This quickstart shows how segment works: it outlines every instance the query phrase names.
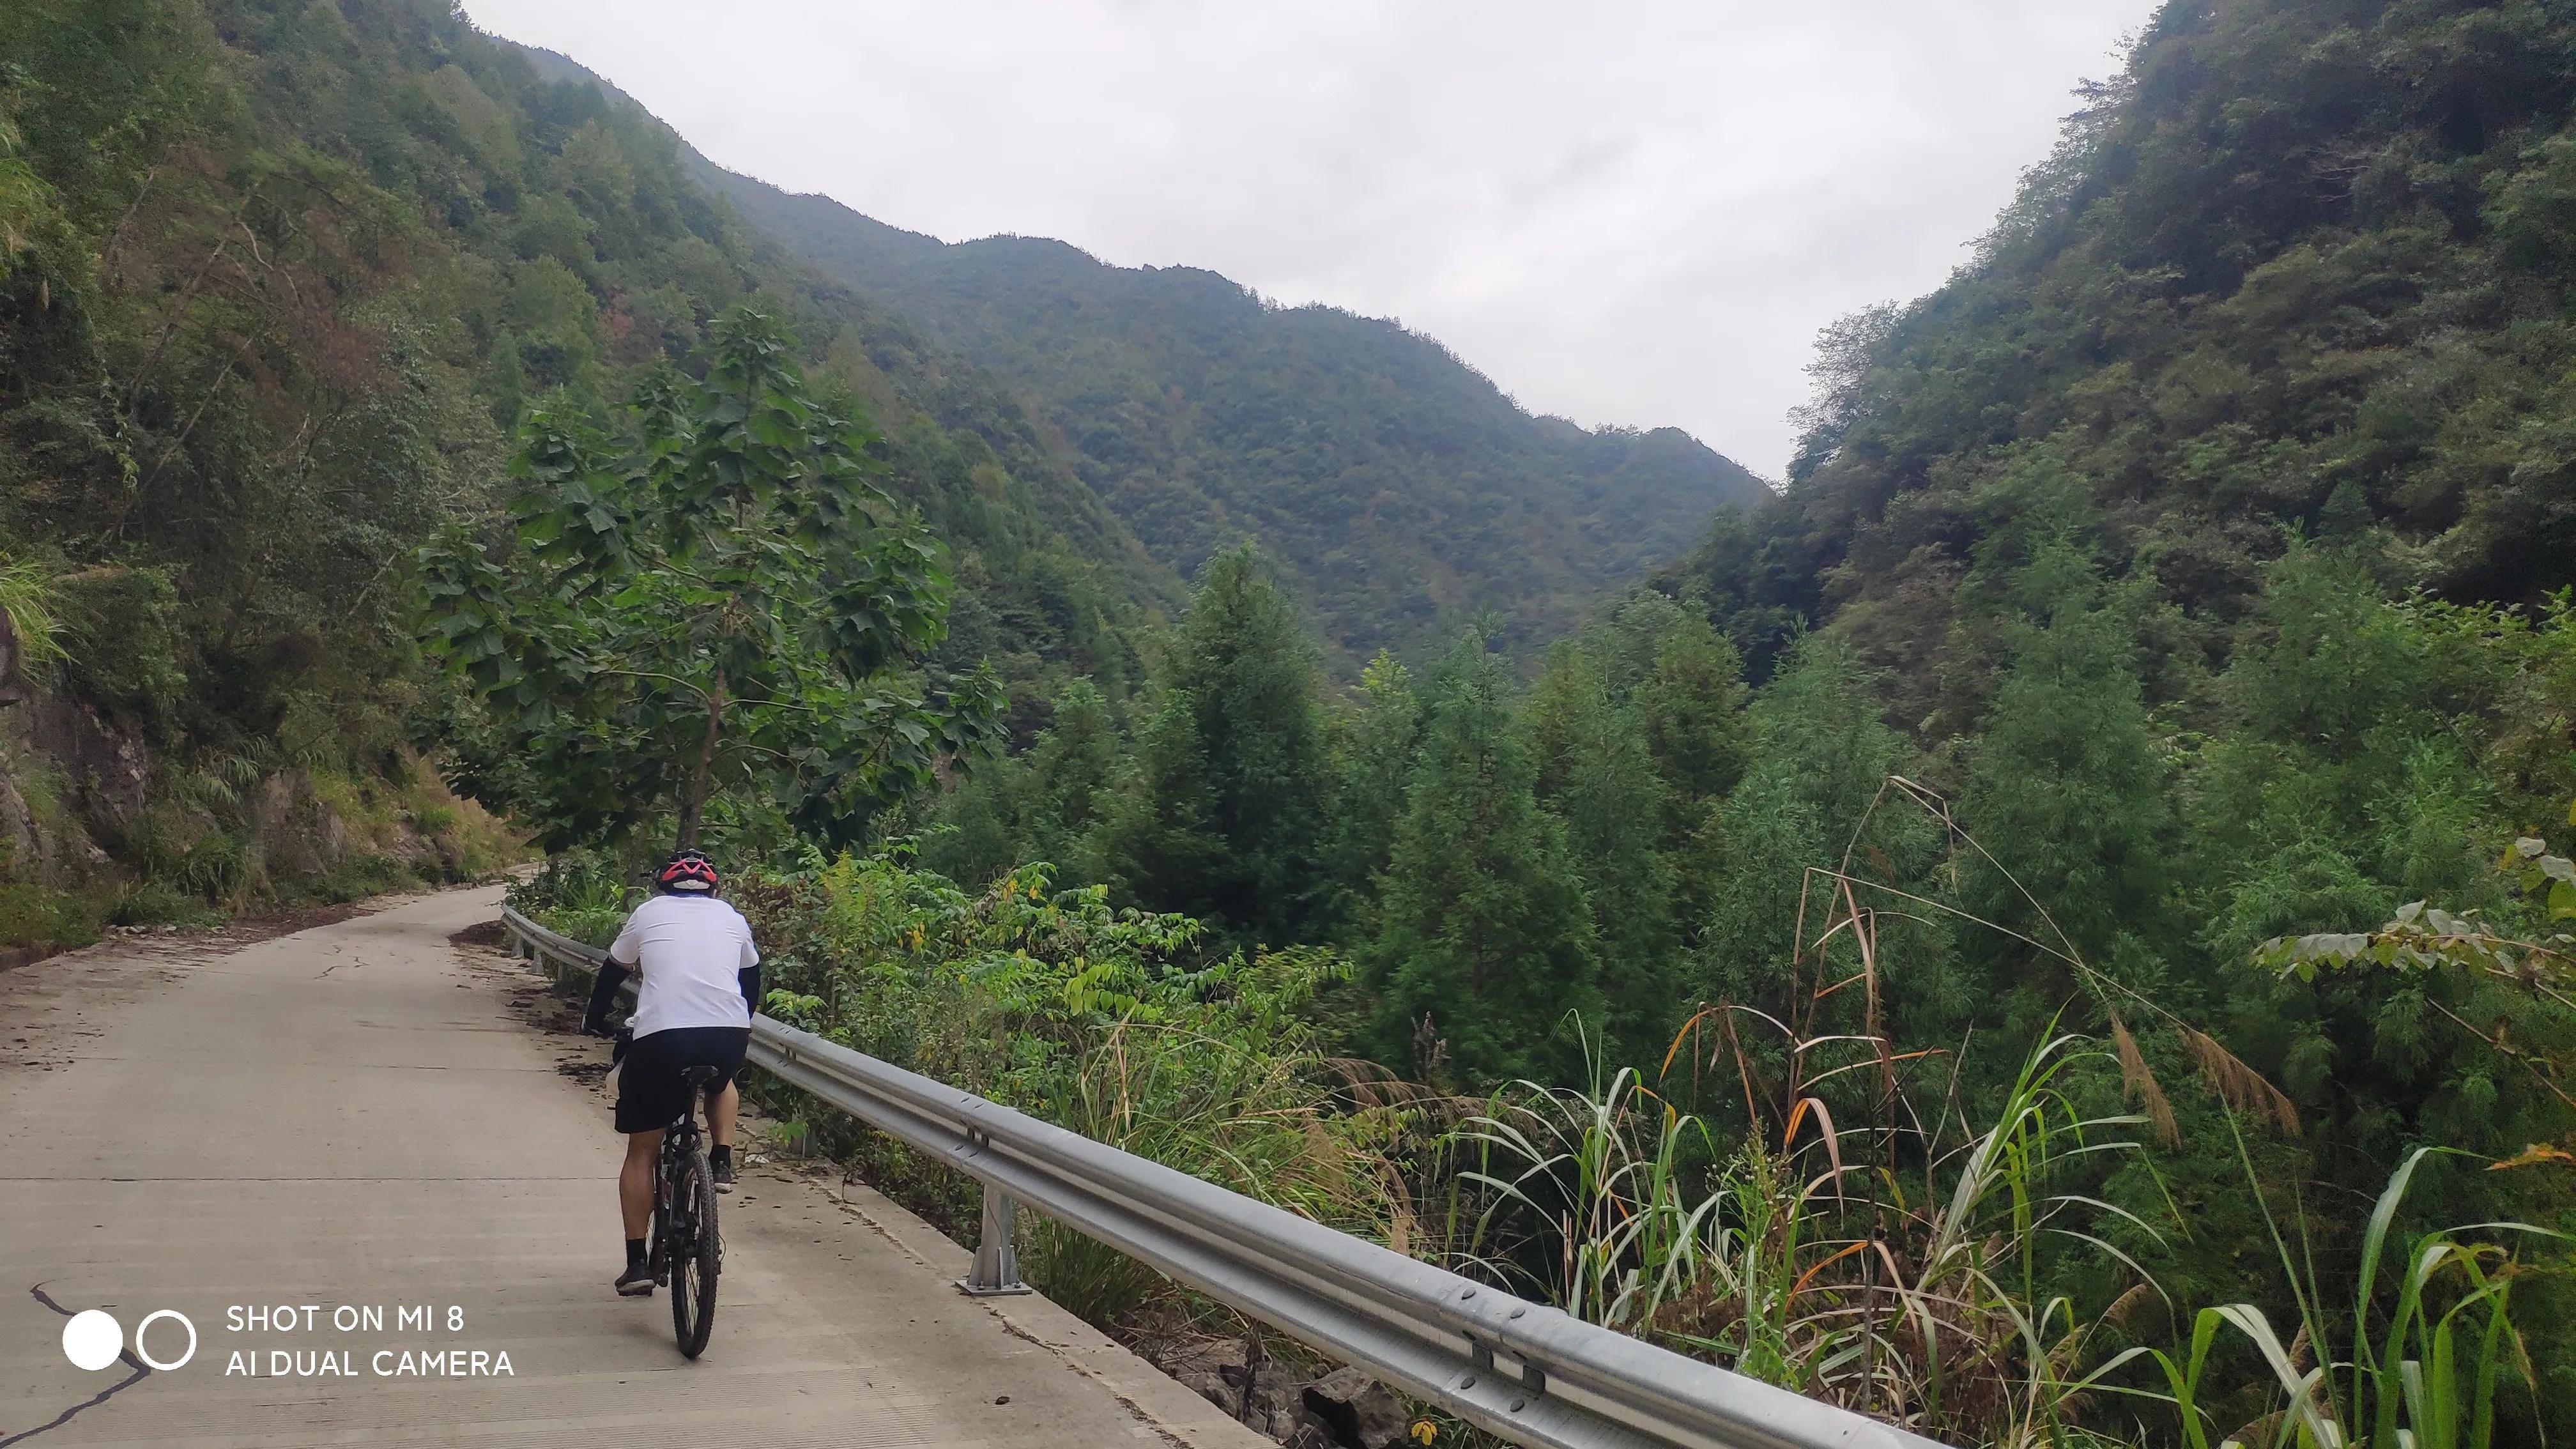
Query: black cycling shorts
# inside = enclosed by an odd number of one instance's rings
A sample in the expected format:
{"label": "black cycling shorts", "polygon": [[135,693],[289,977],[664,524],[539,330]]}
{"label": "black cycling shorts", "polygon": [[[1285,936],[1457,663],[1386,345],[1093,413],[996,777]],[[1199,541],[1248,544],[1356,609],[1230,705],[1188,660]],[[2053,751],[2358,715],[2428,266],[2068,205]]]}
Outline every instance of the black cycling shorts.
{"label": "black cycling shorts", "polygon": [[689,1106],[681,1073],[691,1066],[709,1066],[719,1070],[707,1089],[716,1092],[734,1080],[745,1060],[750,1032],[747,1027],[677,1027],[633,1039],[622,1060],[614,1126],[621,1134],[655,1131],[669,1127]]}

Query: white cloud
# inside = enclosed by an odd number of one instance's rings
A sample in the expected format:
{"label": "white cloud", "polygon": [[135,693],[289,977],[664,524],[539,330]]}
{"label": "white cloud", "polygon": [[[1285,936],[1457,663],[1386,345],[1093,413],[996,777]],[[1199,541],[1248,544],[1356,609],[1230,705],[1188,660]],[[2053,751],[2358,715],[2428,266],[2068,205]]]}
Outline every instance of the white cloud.
{"label": "white cloud", "polygon": [[1114,263],[1206,266],[1277,298],[1391,316],[1438,337],[1529,406],[1593,423],[1678,424],[1767,474],[1784,465],[1814,333],[1844,311],[1936,287],[2051,143],[2075,81],[2113,70],[2117,38],[2146,19],[2152,0],[1687,0],[1541,4],[1508,0],[969,0],[900,4],[874,0],[465,0],[486,30],[569,54],[634,95],[721,164],[949,240],[1006,232],[1061,237]]}

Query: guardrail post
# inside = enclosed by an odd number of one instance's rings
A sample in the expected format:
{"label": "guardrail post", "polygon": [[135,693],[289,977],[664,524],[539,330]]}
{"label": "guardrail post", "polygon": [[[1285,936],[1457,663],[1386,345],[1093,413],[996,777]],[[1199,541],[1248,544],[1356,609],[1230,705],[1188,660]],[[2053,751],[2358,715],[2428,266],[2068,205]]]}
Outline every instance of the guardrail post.
{"label": "guardrail post", "polygon": [[1033,1291],[1019,1278],[1014,1241],[1014,1204],[1009,1194],[987,1183],[984,1188],[980,1236],[969,1276],[957,1282],[965,1294],[978,1297],[1026,1294]]}

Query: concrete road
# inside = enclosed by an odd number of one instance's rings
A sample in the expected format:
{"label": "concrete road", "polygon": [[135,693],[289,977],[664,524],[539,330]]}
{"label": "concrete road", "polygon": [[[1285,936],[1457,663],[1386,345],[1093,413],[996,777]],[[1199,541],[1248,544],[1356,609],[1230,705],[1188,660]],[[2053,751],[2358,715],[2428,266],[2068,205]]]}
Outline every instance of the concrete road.
{"label": "concrete road", "polygon": [[[495,917],[495,889],[419,897],[352,920],[254,944],[142,938],[0,973],[0,1445],[314,1446],[394,1443],[664,1446],[1261,1446],[1269,1443],[1041,1299],[967,1300],[951,1287],[967,1255],[865,1190],[755,1173],[724,1206],[727,1261],[714,1343],[694,1365],[673,1350],[666,1297],[620,1301],[607,1287],[621,1258],[612,1184],[618,1149],[602,1091],[557,1069],[591,1047],[534,1031],[509,1006],[533,979],[500,951],[452,946],[451,933]],[[61,1345],[68,1315],[96,1307],[119,1320],[127,1356],[96,1372],[76,1368]],[[187,1317],[198,1341],[185,1365],[153,1372],[135,1359],[134,1328],[164,1308]],[[177,1318],[160,1318],[138,1345],[147,1358],[176,1363],[189,1341]]]}

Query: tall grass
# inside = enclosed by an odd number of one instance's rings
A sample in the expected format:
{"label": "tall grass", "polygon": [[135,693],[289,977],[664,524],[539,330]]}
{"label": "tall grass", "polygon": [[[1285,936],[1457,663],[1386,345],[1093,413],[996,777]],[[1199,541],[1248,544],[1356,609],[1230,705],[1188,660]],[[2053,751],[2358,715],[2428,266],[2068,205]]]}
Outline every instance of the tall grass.
{"label": "tall grass", "polygon": [[61,637],[65,631],[56,602],[53,570],[36,560],[0,558],[0,619],[4,617],[19,648],[19,663],[22,670],[35,671],[67,657]]}
{"label": "tall grass", "polygon": [[[2102,1227],[2117,1220],[2153,1244],[2172,1230],[2084,1190],[2108,1160],[2144,1150],[2127,1134],[2143,1117],[2083,1117],[2068,1078],[2109,1055],[2057,1034],[2030,1051],[1993,1117],[1953,1141],[1907,1132],[1894,1152],[1863,1156],[1875,1133],[1834,1129],[1820,1107],[1793,1113],[1780,1135],[1730,1135],[1664,1101],[1625,1069],[1580,1090],[1517,1082],[1454,1132],[1459,1181],[1485,1201],[1455,1264],[1535,1293],[1586,1320],[1646,1336],[1749,1375],[1952,1442],[2000,1447],[2155,1442],[2127,1403],[2155,1402],[2187,1449],[2234,1443],[2304,1449],[2490,1449],[2501,1395],[2536,1381],[2507,1311],[2512,1285],[2527,1270],[2498,1237],[2565,1242],[2567,1236],[2521,1222],[2424,1232],[2400,1242],[2393,1228],[2418,1165],[2438,1149],[2418,1149],[2392,1176],[2374,1207],[2351,1280],[2329,1280],[2265,1207],[2298,1320],[2287,1342],[2253,1302],[2200,1308],[2171,1348],[2131,1341],[2152,1332],[2164,1290]],[[2052,1240],[2123,1266],[2131,1288],[2092,1311],[2047,1288]],[[2233,1376],[2247,1355],[2218,1352],[2222,1333],[2234,1334],[2261,1367],[2255,1384]],[[2272,1402],[2242,1423],[2218,1423],[2215,1414],[2253,1394]],[[2249,1193],[2266,1196],[2249,1157],[2242,1157]]]}
{"label": "tall grass", "polygon": [[1625,1069],[1580,1090],[1518,1082],[1457,1131],[1462,1181],[1488,1197],[1466,1264],[1525,1283],[1577,1317],[1647,1335],[1755,1377],[1956,1441],[1998,1444],[2065,1443],[2090,1380],[2080,1372],[2102,1320],[2085,1321],[2065,1296],[2043,1296],[2043,1252],[2053,1238],[2130,1261],[2096,1231],[2101,1216],[2119,1216],[2152,1238],[2159,1228],[2081,1190],[2102,1158],[2139,1150],[2123,1131],[2139,1119],[2083,1117],[2062,1079],[2090,1054],[2061,1034],[2032,1050],[1996,1113],[1981,1131],[1907,1128],[1893,1140],[1871,1128],[1837,1129],[1823,1095],[1801,1090],[1779,1129],[1727,1132],[1662,1100]]}
{"label": "tall grass", "polygon": [[[1406,1211],[1404,1187],[1390,1150],[1402,1133],[1401,1108],[1353,1108],[1320,1058],[1193,1026],[1127,1020],[1108,1022],[1069,1053],[1044,1099],[1020,1104],[1091,1138],[1372,1241],[1390,1241]],[[1031,1279],[1059,1302],[1094,1321],[1115,1322],[1147,1310],[1183,1307],[1179,1291],[1151,1270],[1060,1225],[1041,1218],[1024,1261]]]}
{"label": "tall grass", "polygon": [[1619,1068],[1604,1081],[1596,1068],[1589,1089],[1558,1088],[1523,1080],[1496,1098],[1491,1110],[1471,1117],[1453,1133],[1452,1143],[1468,1150],[1457,1178],[1490,1194],[1464,1253],[1507,1275],[1521,1270],[1508,1255],[1485,1258],[1479,1251],[1495,1242],[1498,1219],[1517,1208],[1549,1226],[1557,1252],[1535,1264],[1537,1287],[1566,1312],[1590,1322],[1624,1329],[1650,1320],[1669,1298],[1698,1278],[1717,1199],[1690,1202],[1684,1186],[1694,1162],[1706,1162],[1718,1149],[1702,1121],[1677,1112],[1646,1088],[1634,1068]]}
{"label": "tall grass", "polygon": [[2232,1329],[2255,1350],[2269,1374],[2273,1407],[2220,1441],[2320,1449],[2487,1449],[2493,1442],[2498,1400],[2510,1387],[2538,1382],[2508,1311],[2510,1290],[2524,1268],[2503,1243],[2466,1240],[2469,1231],[2565,1242],[2568,1235],[2525,1223],[2503,1222],[2418,1233],[2392,1258],[2393,1229],[2419,1164],[2444,1149],[2425,1147],[2412,1152],[2389,1178],[2367,1221],[2354,1280],[2340,1287],[2316,1272],[2311,1254],[2295,1252],[2266,1205],[2265,1217],[2296,1304],[2297,1328],[2286,1345],[2259,1306],[2243,1302],[2200,1309],[2180,1355],[2153,1346],[2130,1349],[2112,1365],[2143,1357],[2159,1371],[2165,1392],[2145,1394],[2173,1407],[2187,1449],[2212,1449],[2211,1351],[2222,1329]]}
{"label": "tall grass", "polygon": [[[2095,1186],[2147,1151],[2136,1130],[2173,1140],[2174,1113],[2120,1018],[2122,1008],[2164,1017],[2191,1052],[2227,1117],[2294,1133],[2298,1114],[2278,1090],[2206,1035],[2092,969],[2035,899],[2031,910],[2055,944],[2006,932],[2064,963],[2111,1028],[2111,1052],[2050,1027],[1983,1120],[1959,1097],[1957,1059],[1896,1049],[1881,1023],[1877,895],[1985,930],[2003,927],[1857,877],[1843,867],[1808,871],[1779,1018],[1735,1005],[1701,1011],[1665,1058],[1732,1067],[1743,1090],[1744,1123],[1725,1129],[1675,1108],[1633,1072],[1595,1073],[1584,1090],[1517,1082],[1454,1135],[1461,1185],[1484,1200],[1463,1266],[1523,1282],[1572,1312],[1953,1443],[2007,1446],[2220,1440],[2305,1449],[2489,1449],[2501,1393],[2535,1381],[2507,1312],[2519,1266],[2501,1238],[2560,1238],[2523,1222],[2418,1234],[2395,1256],[2391,1232],[2424,1148],[2394,1172],[2370,1219],[2352,1280],[2335,1283],[2316,1268],[2304,1210],[2285,1229],[2239,1137],[2237,1158],[2264,1217],[2298,1321],[2287,1344],[2250,1301],[2203,1308],[2165,1342],[2155,1332],[2175,1307],[2130,1247],[2161,1249],[2181,1226],[2169,1203],[2147,1216],[2111,1200]],[[2115,1299],[2089,1305],[2054,1287],[2081,1261],[2126,1280]],[[1985,855],[1928,790],[1893,777],[1881,796],[1923,805],[1965,850]],[[2089,1115],[2080,1104],[2113,1078],[2146,1109],[2138,1115]],[[1909,1075],[1948,1059],[1937,1112],[1926,1115],[1908,1093]],[[2223,1409],[2268,1397],[2270,1406],[2233,1425],[2216,1422]],[[1745,1031],[1775,1033],[1776,1052],[1748,1051]],[[1868,1120],[1837,1125],[1833,1103]],[[2217,1350],[2226,1329],[2245,1351]]]}

